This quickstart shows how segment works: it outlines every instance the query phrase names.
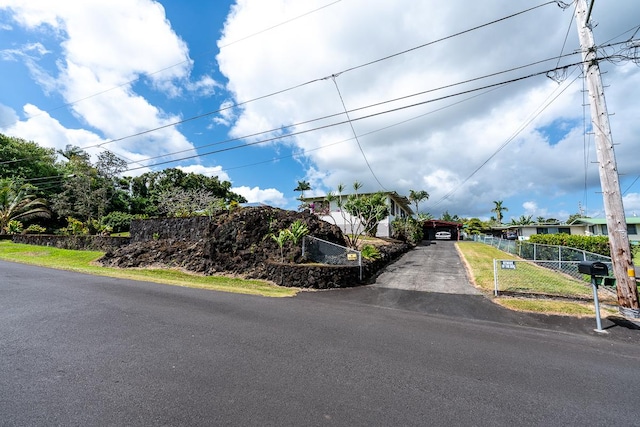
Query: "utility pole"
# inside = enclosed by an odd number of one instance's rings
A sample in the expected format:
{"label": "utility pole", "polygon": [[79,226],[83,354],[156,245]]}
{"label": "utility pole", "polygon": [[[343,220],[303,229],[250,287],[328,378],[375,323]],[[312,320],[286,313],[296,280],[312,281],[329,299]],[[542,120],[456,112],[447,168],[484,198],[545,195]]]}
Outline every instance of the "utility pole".
{"label": "utility pole", "polygon": [[610,245],[614,277],[615,275],[619,310],[625,317],[634,318],[640,318],[640,309],[634,269],[628,236],[621,191],[607,109],[593,35],[588,21],[593,5],[593,0],[587,12],[587,5],[586,0],[576,0],[576,9],[575,13],[584,64],[584,72],[589,94],[591,119],[594,132],[607,227]]}

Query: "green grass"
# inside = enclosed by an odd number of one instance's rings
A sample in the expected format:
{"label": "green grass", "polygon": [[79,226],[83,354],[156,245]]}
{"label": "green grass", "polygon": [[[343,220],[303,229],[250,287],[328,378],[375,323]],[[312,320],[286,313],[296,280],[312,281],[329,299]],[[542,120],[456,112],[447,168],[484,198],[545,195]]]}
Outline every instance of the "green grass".
{"label": "green grass", "polygon": [[0,259],[2,260],[90,274],[118,278],[152,282],[171,285],[272,297],[286,297],[295,295],[299,289],[276,286],[269,282],[258,280],[251,280],[222,276],[202,276],[171,269],[119,269],[99,266],[93,262],[103,256],[103,252],[93,251],[79,251],[40,246],[17,244],[7,241],[0,241]]}
{"label": "green grass", "polygon": [[[590,286],[577,280],[545,268],[522,261],[517,264],[517,270],[510,272],[502,272],[502,278],[509,274],[508,286],[502,286],[500,290],[530,294],[541,294],[555,296],[582,298],[591,298],[592,294]],[[494,289],[493,259],[510,259],[519,260],[516,256],[500,251],[492,246],[477,242],[464,241],[457,244],[460,252],[466,261],[473,280],[477,287],[486,293],[492,293]],[[589,304],[577,302],[524,298],[520,299],[499,297],[496,302],[509,308],[517,310],[554,314],[575,315],[594,315],[592,305],[589,311]],[[602,303],[616,303],[616,298],[606,293],[599,293]]]}

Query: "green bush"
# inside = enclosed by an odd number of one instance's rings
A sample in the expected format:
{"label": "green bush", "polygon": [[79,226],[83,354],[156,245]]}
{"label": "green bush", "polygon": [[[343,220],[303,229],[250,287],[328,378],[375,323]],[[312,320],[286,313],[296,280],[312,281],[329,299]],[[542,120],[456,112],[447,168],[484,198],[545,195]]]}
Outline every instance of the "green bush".
{"label": "green bush", "polygon": [[7,222],[6,230],[7,234],[18,234],[22,233],[23,229],[23,223],[17,220],[11,220]]}
{"label": "green bush", "polygon": [[33,224],[29,226],[24,230],[24,233],[29,234],[41,234],[46,232],[46,228],[36,224]]}
{"label": "green bush", "polygon": [[562,233],[560,234],[542,234],[532,235],[529,240],[530,243],[563,246],[579,249],[609,257],[611,256],[608,236],[594,236],[572,235]]}
{"label": "green bush", "polygon": [[367,244],[362,247],[361,253],[362,257],[368,260],[376,260],[380,258],[381,258],[381,254],[378,249],[374,246],[370,244]]}
{"label": "green bush", "polygon": [[392,237],[407,242],[414,244],[417,244],[423,240],[423,230],[422,223],[411,217],[407,217],[405,218],[397,218],[392,221]]}
{"label": "green bush", "polygon": [[124,212],[115,211],[108,214],[102,218],[101,223],[105,226],[110,227],[113,233],[119,233],[131,231],[130,230],[131,221],[135,219],[142,219],[146,218],[146,215],[134,215]]}

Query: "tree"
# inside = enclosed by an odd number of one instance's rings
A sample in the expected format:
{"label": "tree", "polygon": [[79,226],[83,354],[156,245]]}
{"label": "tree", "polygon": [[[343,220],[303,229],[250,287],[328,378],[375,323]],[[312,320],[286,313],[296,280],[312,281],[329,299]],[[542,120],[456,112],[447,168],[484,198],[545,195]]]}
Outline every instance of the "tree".
{"label": "tree", "polygon": [[586,216],[585,216],[581,213],[576,213],[569,216],[566,222],[566,224],[570,224],[576,220],[582,218],[590,218]]}
{"label": "tree", "polygon": [[511,221],[511,225],[529,225],[533,223],[531,215],[527,216],[522,215],[517,219],[512,219]]}
{"label": "tree", "polygon": [[46,200],[42,198],[37,198],[32,192],[35,188],[30,185],[16,182],[12,179],[0,179],[0,232],[5,232],[10,221],[15,220],[28,220],[34,218],[49,218],[51,213],[47,206]]}
{"label": "tree", "polygon": [[442,221],[457,222],[461,221],[457,214],[452,215],[447,211],[446,211],[442,213],[441,218]]}
{"label": "tree", "polygon": [[303,200],[304,198],[304,191],[312,190],[311,189],[309,182],[302,180],[303,181],[298,181],[298,184],[294,191],[300,191],[301,193],[301,197],[300,195],[299,200]]}
{"label": "tree", "polygon": [[243,203],[247,201],[244,197],[231,191],[231,183],[227,181],[221,181],[216,177],[208,177],[202,174],[188,173],[176,168],[170,168],[160,171],[146,173],[134,178],[128,178],[131,191],[131,214],[145,214],[151,216],[159,215],[157,209],[160,194],[164,191],[179,188],[186,190],[206,190],[212,195],[228,204],[232,202]]}
{"label": "tree", "polygon": [[0,178],[8,178],[28,180],[38,187],[33,192],[40,197],[49,198],[59,187],[59,179],[63,173],[56,163],[56,152],[54,149],[41,147],[37,143],[19,138],[11,137],[0,134]]}
{"label": "tree", "polygon": [[344,184],[339,184],[337,188],[337,192],[329,192],[325,199],[328,204],[335,203],[343,219],[343,224],[345,225],[344,236],[348,246],[352,248],[358,248],[358,243],[364,234],[375,235],[378,224],[388,213],[388,208],[386,204],[386,195],[383,193],[378,193],[367,195],[361,195],[357,192],[363,187],[361,183],[355,181],[353,184],[353,193],[348,195],[343,194],[344,188]]}
{"label": "tree", "polygon": [[416,210],[415,212],[417,217],[419,214],[419,203],[424,200],[429,200],[427,199],[431,196],[426,191],[422,190],[417,191],[415,190],[409,190],[409,199],[411,202],[415,204]]}
{"label": "tree", "polygon": [[499,224],[502,224],[503,214],[503,212],[508,211],[507,207],[503,206],[503,201],[493,201],[494,205],[494,208],[490,211],[495,213],[496,215],[496,219]]}

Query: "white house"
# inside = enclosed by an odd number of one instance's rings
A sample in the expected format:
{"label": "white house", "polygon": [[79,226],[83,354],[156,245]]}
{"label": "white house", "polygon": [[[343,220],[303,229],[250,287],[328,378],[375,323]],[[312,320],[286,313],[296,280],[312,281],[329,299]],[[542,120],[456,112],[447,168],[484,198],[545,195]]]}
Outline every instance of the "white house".
{"label": "white house", "polygon": [[[584,230],[583,234],[590,235],[609,235],[605,218],[577,218],[570,224],[573,226],[581,226]],[[629,241],[634,242],[640,242],[640,217],[627,217],[625,219],[627,232]]]}
{"label": "white house", "polygon": [[[605,218],[577,218],[569,224],[540,224],[518,225],[505,226],[500,228],[501,233],[506,235],[510,233],[516,232],[519,239],[524,240],[528,239],[530,236],[538,234],[558,234],[562,233],[576,235],[594,235],[592,236],[602,235],[607,236],[608,232]],[[640,242],[640,218],[636,217],[626,218],[626,226],[628,237],[631,242]]]}
{"label": "white house", "polygon": [[[363,228],[359,220],[351,217],[347,212],[341,211],[335,201],[330,204],[326,201],[326,196],[320,197],[306,197],[301,200],[308,204],[311,212],[315,213],[323,220],[336,225],[341,228],[344,233],[352,234],[358,230],[363,232]],[[386,218],[379,222],[377,230],[377,237],[390,237],[392,233],[392,228],[391,224],[394,219],[412,216],[413,212],[410,206],[410,202],[407,197],[402,196],[395,192],[385,192],[389,214]],[[343,199],[349,195],[342,195]],[[362,195],[371,195],[371,193]]]}

